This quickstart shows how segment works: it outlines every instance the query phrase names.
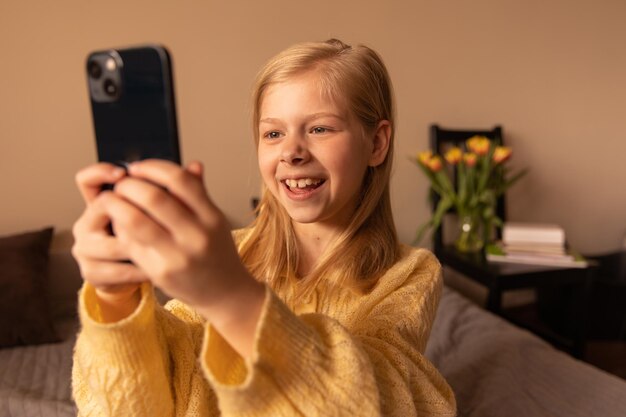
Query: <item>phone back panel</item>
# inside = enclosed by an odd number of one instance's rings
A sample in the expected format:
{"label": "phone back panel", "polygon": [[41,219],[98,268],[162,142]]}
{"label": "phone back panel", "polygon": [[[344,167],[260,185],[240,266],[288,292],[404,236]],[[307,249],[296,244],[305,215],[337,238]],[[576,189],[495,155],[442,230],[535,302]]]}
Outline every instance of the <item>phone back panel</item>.
{"label": "phone back panel", "polygon": [[124,165],[129,162],[150,158],[164,159],[180,163],[180,157],[171,64],[168,51],[158,45],[133,48],[95,52],[89,55],[87,68],[95,62],[101,67],[96,80],[92,73],[88,74],[91,102],[99,161]]}

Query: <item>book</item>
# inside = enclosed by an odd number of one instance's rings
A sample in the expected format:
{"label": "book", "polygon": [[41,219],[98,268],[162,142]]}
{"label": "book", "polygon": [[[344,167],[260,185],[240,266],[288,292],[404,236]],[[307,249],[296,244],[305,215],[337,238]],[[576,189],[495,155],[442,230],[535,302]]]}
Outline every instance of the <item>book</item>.
{"label": "book", "polygon": [[533,244],[558,245],[563,246],[565,243],[565,232],[563,228],[555,224],[523,223],[506,222],[503,227],[502,240],[507,244]]}
{"label": "book", "polygon": [[486,255],[486,259],[490,262],[495,262],[514,263],[575,268],[586,268],[588,264],[587,260],[579,254],[569,249],[566,254],[562,255],[531,253],[509,252],[503,243],[487,245],[485,249]]}
{"label": "book", "polygon": [[557,255],[566,255],[567,253],[564,245],[543,244],[529,243],[506,243],[505,246],[507,253],[523,253],[534,254]]}

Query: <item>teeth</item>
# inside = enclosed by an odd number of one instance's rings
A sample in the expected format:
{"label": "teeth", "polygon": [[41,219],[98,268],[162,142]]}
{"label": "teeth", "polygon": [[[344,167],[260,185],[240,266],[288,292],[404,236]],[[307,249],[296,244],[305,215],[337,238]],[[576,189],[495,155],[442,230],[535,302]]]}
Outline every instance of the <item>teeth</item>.
{"label": "teeth", "polygon": [[297,180],[293,179],[286,179],[285,182],[288,187],[293,188],[304,188],[307,186],[320,184],[319,183],[323,180],[319,179],[315,179],[307,178],[305,179],[301,179]]}

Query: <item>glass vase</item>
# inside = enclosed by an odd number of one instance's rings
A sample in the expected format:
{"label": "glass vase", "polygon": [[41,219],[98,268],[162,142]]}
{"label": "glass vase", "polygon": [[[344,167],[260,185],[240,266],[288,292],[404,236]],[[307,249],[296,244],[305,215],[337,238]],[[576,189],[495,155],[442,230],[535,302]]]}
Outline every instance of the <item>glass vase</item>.
{"label": "glass vase", "polygon": [[481,217],[477,214],[471,213],[469,214],[464,214],[459,216],[459,234],[455,242],[455,246],[458,251],[466,253],[480,252],[483,248],[485,243],[484,238],[484,226]]}

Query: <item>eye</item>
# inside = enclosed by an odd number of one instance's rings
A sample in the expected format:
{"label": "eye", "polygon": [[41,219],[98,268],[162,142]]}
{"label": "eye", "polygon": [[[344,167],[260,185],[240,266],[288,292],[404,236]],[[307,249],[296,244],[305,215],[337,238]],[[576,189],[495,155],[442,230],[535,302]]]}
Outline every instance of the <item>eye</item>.
{"label": "eye", "polygon": [[328,130],[327,128],[318,126],[319,127],[313,127],[315,128],[311,129],[311,133],[318,134],[322,134],[327,132]]}
{"label": "eye", "polygon": [[269,139],[277,139],[281,137],[281,133],[278,131],[269,131],[263,135],[264,138]]}

